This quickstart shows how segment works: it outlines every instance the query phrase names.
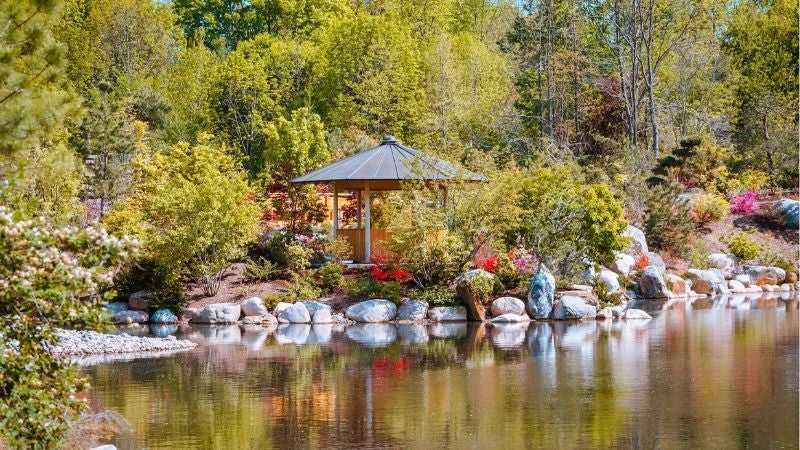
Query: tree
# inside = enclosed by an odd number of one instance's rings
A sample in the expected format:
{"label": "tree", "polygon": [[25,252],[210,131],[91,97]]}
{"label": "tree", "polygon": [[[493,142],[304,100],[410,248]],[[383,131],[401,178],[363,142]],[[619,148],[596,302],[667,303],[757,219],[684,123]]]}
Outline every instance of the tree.
{"label": "tree", "polygon": [[254,193],[234,159],[222,148],[209,145],[206,136],[201,136],[201,142],[194,146],[184,143],[176,144],[164,153],[142,152],[134,161],[132,190],[125,200],[117,204],[104,219],[111,231],[136,237],[142,242],[142,257],[179,276],[185,275],[201,280],[209,296],[215,294],[224,271],[233,260],[244,255],[246,245],[255,240],[260,230],[259,221],[261,210]]}
{"label": "tree", "polygon": [[53,355],[50,350],[58,343],[57,328],[98,327],[106,323],[107,317],[102,306],[107,300],[102,290],[109,285],[115,270],[131,256],[135,248],[131,241],[110,236],[101,229],[91,228],[79,230],[72,227],[54,228],[41,219],[17,221],[7,209],[0,207],[0,331],[0,357],[0,440],[16,448],[57,448],[67,428],[67,420],[78,414],[87,405],[77,394],[87,387],[85,380],[67,359]]}

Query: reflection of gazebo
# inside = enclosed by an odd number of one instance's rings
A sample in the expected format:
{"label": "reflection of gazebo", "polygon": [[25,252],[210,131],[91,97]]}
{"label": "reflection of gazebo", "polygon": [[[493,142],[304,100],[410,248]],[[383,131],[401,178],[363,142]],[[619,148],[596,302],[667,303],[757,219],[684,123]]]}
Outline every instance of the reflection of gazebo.
{"label": "reflection of gazebo", "polygon": [[[333,236],[342,235],[352,244],[354,251],[354,259],[367,262],[376,248],[377,243],[387,238],[386,231],[371,228],[371,191],[399,190],[403,181],[420,181],[436,183],[445,183],[450,180],[457,179],[468,181],[485,181],[485,177],[474,173],[459,171],[448,162],[431,157],[401,144],[393,136],[385,136],[377,147],[363,151],[291,180],[292,184],[331,184],[333,193]],[[357,229],[339,229],[338,197],[340,191],[351,191],[356,193],[359,199],[358,225]],[[363,230],[362,227],[362,208],[363,210]],[[373,243],[373,233],[376,238]]]}

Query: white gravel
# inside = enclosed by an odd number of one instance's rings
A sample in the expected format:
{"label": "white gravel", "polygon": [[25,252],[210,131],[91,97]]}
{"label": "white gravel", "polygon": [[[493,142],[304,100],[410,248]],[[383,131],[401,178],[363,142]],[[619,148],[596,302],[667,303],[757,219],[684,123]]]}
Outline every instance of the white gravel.
{"label": "white gravel", "polygon": [[88,331],[58,330],[59,344],[50,350],[55,354],[70,355],[87,355],[156,352],[186,350],[196,347],[196,343],[186,340],[178,340],[173,336],[168,336],[164,338],[152,337],[139,337],[126,334],[110,334]]}

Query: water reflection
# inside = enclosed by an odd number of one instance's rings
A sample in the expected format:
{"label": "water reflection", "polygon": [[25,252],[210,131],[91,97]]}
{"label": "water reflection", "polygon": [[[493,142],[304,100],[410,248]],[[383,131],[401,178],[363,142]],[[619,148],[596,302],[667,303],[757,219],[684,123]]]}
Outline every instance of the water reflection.
{"label": "water reflection", "polygon": [[798,301],[756,299],[728,298],[723,303],[709,301],[705,310],[694,302],[653,304],[654,319],[641,321],[472,325],[449,323],[426,326],[414,324],[364,324],[343,329],[328,325],[282,325],[273,331],[257,327],[195,327],[178,331],[201,345],[195,350],[157,359],[108,362],[88,367],[94,387],[90,394],[94,408],[118,410],[131,424],[134,432],[115,443],[121,448],[528,448],[723,448],[798,447]]}

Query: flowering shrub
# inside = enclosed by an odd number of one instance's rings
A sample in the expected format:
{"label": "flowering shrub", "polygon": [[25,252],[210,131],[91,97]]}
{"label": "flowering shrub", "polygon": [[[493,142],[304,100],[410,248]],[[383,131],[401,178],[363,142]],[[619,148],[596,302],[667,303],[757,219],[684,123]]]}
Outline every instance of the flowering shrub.
{"label": "flowering shrub", "polygon": [[642,270],[646,268],[649,264],[649,257],[646,255],[641,255],[636,258],[634,266],[636,270]]}
{"label": "flowering shrub", "polygon": [[694,223],[701,226],[720,220],[726,216],[730,208],[726,199],[719,195],[710,193],[706,193],[698,196],[694,201],[692,205],[692,218]]}
{"label": "flowering shrub", "polygon": [[476,268],[479,268],[491,273],[495,273],[498,263],[499,257],[495,255],[476,261]]}
{"label": "flowering shrub", "polygon": [[370,269],[370,273],[373,279],[377,281],[390,281],[405,282],[410,280],[410,274],[407,270],[395,265],[375,265]]}
{"label": "flowering shrub", "polygon": [[750,191],[734,196],[731,202],[731,213],[744,215],[752,213],[758,209],[758,195],[754,192]]}
{"label": "flowering shrub", "polygon": [[80,229],[69,227],[52,229],[42,220],[16,221],[8,211],[0,206],[0,429],[8,448],[55,448],[66,430],[66,420],[84,408],[86,404],[74,394],[85,388],[85,381],[67,360],[53,356],[49,351],[57,342],[56,328],[99,328],[106,320],[102,305],[108,300],[102,290],[111,283],[115,270],[133,255],[137,247],[135,242],[110,236],[104,230],[95,228]]}

